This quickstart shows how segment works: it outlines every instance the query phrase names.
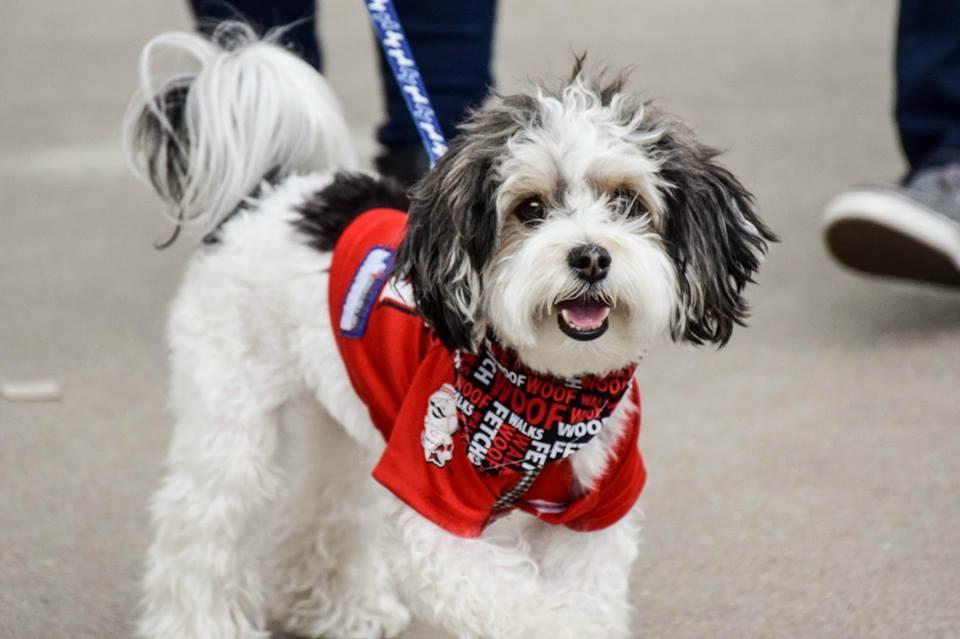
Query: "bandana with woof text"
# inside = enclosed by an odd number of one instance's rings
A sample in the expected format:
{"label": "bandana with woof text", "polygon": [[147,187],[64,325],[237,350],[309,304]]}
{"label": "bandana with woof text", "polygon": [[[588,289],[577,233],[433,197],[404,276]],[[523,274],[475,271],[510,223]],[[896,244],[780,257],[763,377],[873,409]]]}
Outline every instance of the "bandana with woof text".
{"label": "bandana with woof text", "polygon": [[458,424],[468,459],[483,474],[499,474],[505,470],[526,473],[537,472],[550,462],[565,459],[585,445],[600,432],[629,388],[636,368],[636,363],[604,376],[590,375],[565,379],[541,375],[524,366],[514,352],[489,339],[478,355],[459,353],[456,361],[455,384],[458,400]]}

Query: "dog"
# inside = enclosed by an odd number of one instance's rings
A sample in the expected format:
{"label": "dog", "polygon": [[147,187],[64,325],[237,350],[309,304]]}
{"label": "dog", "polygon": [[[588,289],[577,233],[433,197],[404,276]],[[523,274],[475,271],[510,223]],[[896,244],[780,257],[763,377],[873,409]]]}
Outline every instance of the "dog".
{"label": "dog", "polygon": [[[447,153],[408,194],[382,177],[359,170],[341,110],[323,78],[293,54],[241,24],[226,23],[210,38],[181,32],[158,35],[142,51],[140,88],[125,119],[126,145],[133,164],[170,206],[177,229],[192,229],[204,238],[191,260],[169,317],[174,431],[162,483],[151,503],[154,537],[146,562],[140,635],[149,639],[249,639],[266,637],[274,625],[299,636],[362,639],[398,636],[415,615],[461,639],[629,638],[628,578],[638,545],[637,498],[646,475],[638,447],[640,399],[633,372],[647,348],[662,340],[723,346],[748,313],[743,294],[774,236],[757,215],[752,196],[678,120],[624,92],[623,80],[592,77],[579,59],[568,82],[492,99],[467,117]],[[179,61],[183,68],[163,71],[162,59]]]}

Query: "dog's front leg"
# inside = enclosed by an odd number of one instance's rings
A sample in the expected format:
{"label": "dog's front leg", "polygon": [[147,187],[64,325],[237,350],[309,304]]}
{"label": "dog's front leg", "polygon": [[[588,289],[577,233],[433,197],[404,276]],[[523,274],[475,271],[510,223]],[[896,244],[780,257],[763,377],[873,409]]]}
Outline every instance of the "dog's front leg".
{"label": "dog's front leg", "polygon": [[[628,589],[631,569],[638,554],[639,534],[639,514],[636,510],[611,527],[596,532],[578,532],[562,526],[542,526],[542,533],[536,544],[541,578],[559,592],[562,605],[581,614],[574,613],[569,621],[577,631],[568,633],[572,637],[614,639],[631,637],[629,629],[631,608]],[[561,631],[551,636],[568,637]]]}
{"label": "dog's front leg", "polygon": [[603,531],[583,533],[535,522],[520,533],[489,534],[479,539],[464,539],[450,535],[405,507],[397,520],[400,531],[396,538],[403,546],[391,559],[399,582],[415,612],[462,639],[627,639],[630,609],[626,590],[630,567],[636,555],[637,528],[628,518]]}
{"label": "dog's front leg", "polygon": [[[249,314],[233,306],[229,297],[206,302],[186,294],[174,309],[170,331],[173,354],[172,404],[177,420],[167,464],[167,473],[151,504],[154,538],[146,561],[144,604],[138,632],[147,639],[250,639],[267,637],[261,550],[265,522],[282,486],[276,455],[279,411],[289,386],[285,368],[276,356],[280,351],[268,342],[275,333],[260,325],[254,337]],[[205,289],[224,291],[226,285],[216,282]]]}

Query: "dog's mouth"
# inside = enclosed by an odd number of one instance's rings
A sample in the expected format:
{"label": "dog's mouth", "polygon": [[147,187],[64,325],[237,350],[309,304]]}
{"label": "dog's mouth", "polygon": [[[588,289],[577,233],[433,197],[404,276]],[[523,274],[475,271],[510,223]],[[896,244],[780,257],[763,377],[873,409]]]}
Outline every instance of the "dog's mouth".
{"label": "dog's mouth", "polygon": [[606,332],[609,326],[608,318],[610,313],[610,305],[602,299],[588,295],[584,295],[579,297],[558,302],[555,307],[558,311],[557,317],[560,330],[565,334],[573,339],[580,341],[590,341],[598,338]]}

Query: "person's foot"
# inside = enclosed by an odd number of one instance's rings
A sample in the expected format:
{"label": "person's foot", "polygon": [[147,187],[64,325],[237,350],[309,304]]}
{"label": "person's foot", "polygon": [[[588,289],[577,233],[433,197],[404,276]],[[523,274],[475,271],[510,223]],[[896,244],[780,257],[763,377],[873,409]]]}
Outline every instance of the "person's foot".
{"label": "person's foot", "polygon": [[407,189],[427,173],[430,167],[429,157],[423,147],[418,144],[408,146],[386,147],[382,153],[375,158],[375,168],[379,174],[393,178]]}
{"label": "person's foot", "polygon": [[836,197],[827,205],[824,220],[824,236],[831,254],[845,266],[869,274],[960,287],[960,163],[921,171],[903,185],[873,184],[857,187]]}

